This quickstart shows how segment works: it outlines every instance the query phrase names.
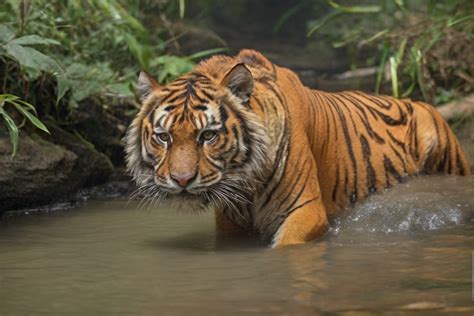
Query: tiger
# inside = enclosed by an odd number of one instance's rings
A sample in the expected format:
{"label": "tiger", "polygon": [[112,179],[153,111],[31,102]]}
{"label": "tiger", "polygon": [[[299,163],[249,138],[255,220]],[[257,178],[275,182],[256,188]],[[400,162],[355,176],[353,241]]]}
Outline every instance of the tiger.
{"label": "tiger", "polygon": [[126,164],[141,196],[155,205],[171,205],[179,209],[214,211],[217,233],[245,231],[257,233],[274,248],[304,243],[322,236],[329,228],[329,220],[368,196],[386,189],[417,175],[432,174],[470,175],[470,164],[455,135],[435,108],[426,103],[357,91],[325,92],[306,87],[292,70],[274,64],[258,51],[245,49],[235,56],[215,55],[197,64],[191,71],[164,85],[160,84],[146,72],[140,72],[136,89],[141,105],[125,136]]}

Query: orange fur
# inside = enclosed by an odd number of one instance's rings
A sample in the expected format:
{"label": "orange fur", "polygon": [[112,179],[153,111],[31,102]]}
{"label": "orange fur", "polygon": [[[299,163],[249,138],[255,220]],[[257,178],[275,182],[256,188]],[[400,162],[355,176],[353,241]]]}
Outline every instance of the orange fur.
{"label": "orange fur", "polygon": [[[215,56],[199,64],[192,72],[161,88],[154,85],[145,92],[144,106],[134,122],[127,137],[128,166],[139,183],[153,181],[159,186],[169,185],[173,175],[195,175],[196,179],[188,189],[191,193],[195,183],[203,183],[204,178],[213,174],[217,177],[209,186],[210,190],[224,183],[228,184],[223,195],[208,196],[203,190],[194,192],[217,209],[216,225],[224,230],[238,228],[258,230],[264,237],[272,238],[275,247],[304,242],[315,238],[324,233],[328,226],[328,218],[342,209],[413,175],[439,173],[466,175],[470,173],[470,167],[461,147],[447,124],[433,107],[424,103],[397,99],[386,96],[375,96],[355,91],[351,92],[329,93],[309,89],[302,84],[296,74],[288,69],[276,66],[258,52],[244,49],[235,57]],[[199,134],[214,118],[221,126],[212,143],[206,141],[199,146]],[[165,124],[173,120],[166,131],[174,141],[167,146],[156,141],[156,124]],[[139,177],[138,173],[147,172],[146,163],[153,169],[146,180]],[[172,109],[174,114],[167,115],[163,109]],[[211,201],[220,197],[224,201]]]}

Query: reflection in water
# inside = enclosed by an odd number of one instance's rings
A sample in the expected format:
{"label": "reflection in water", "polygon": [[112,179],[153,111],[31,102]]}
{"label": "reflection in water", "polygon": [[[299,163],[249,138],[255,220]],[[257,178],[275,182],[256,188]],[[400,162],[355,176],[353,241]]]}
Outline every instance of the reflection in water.
{"label": "reflection in water", "polygon": [[471,255],[474,243],[474,226],[471,221],[474,210],[474,177],[466,178],[445,177],[417,179],[378,196],[374,196],[347,213],[345,217],[334,220],[332,232],[320,240],[299,246],[270,250],[255,236],[215,236],[212,214],[201,216],[180,215],[171,210],[138,211],[121,200],[92,202],[80,209],[43,215],[9,218],[0,226],[0,314],[79,315],[153,315],[165,313],[222,314],[232,311],[243,312],[308,313],[344,311],[376,311],[389,310],[394,312],[421,309],[472,314],[471,286]]}

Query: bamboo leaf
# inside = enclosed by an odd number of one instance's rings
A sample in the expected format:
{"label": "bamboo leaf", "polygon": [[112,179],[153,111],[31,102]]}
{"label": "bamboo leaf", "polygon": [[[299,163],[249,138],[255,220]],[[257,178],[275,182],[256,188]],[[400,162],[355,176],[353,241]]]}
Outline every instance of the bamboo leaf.
{"label": "bamboo leaf", "polygon": [[[12,103],[19,112],[30,121],[33,125],[47,133],[50,134],[49,130],[46,127],[38,118],[27,110],[22,107],[22,105],[16,102],[14,102]],[[22,104],[27,103],[23,101]]]}
{"label": "bamboo leaf", "polygon": [[0,115],[4,117],[3,118],[6,123],[7,128],[9,132],[10,141],[12,145],[12,153],[11,158],[12,158],[16,155],[18,147],[19,133],[18,127],[16,125],[14,121],[9,114],[5,111],[3,107],[0,107]]}

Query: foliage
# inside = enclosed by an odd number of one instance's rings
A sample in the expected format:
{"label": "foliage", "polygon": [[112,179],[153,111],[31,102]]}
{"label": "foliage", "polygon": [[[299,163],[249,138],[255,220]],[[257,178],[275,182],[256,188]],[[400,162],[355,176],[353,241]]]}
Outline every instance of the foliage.
{"label": "foliage", "polygon": [[310,23],[308,37],[317,34],[332,38],[334,47],[348,47],[353,50],[376,49],[380,57],[377,80],[375,91],[379,92],[384,82],[390,82],[393,95],[397,97],[407,97],[415,93],[421,94],[424,99],[430,102],[439,103],[448,101],[457,94],[466,94],[474,90],[474,4],[469,0],[436,1],[397,0],[384,0],[372,4],[352,6],[344,6],[332,1],[327,2],[332,11]]}
{"label": "foliage", "polygon": [[[0,114],[4,121],[9,132],[10,139],[12,146],[12,159],[16,153],[18,148],[19,134],[19,129],[24,125],[26,120],[30,122],[37,128],[45,132],[50,133],[46,127],[37,117],[37,113],[34,106],[16,96],[9,94],[0,94]],[[19,115],[23,117],[23,121],[18,127],[10,113],[5,109],[8,104],[12,106],[16,110]]]}
{"label": "foliage", "polygon": [[[68,0],[56,1],[38,0],[33,2],[25,0],[17,1],[12,0],[0,5],[0,10],[5,13],[0,16],[0,62],[6,64],[3,74],[3,89],[26,94],[20,87],[53,77],[56,82],[55,95],[56,105],[67,104],[70,109],[76,108],[79,102],[90,96],[101,95],[124,97],[133,96],[132,87],[138,71],[143,69],[155,74],[160,73],[160,80],[169,80],[194,66],[195,57],[191,56],[180,57],[167,55],[167,31],[163,24],[147,17],[148,10],[158,12],[163,19],[175,10],[183,17],[186,3],[182,0],[164,1],[101,0]],[[35,103],[34,92],[30,96]],[[18,64],[20,69],[14,66],[12,62]],[[67,100],[59,101],[67,95]]]}

